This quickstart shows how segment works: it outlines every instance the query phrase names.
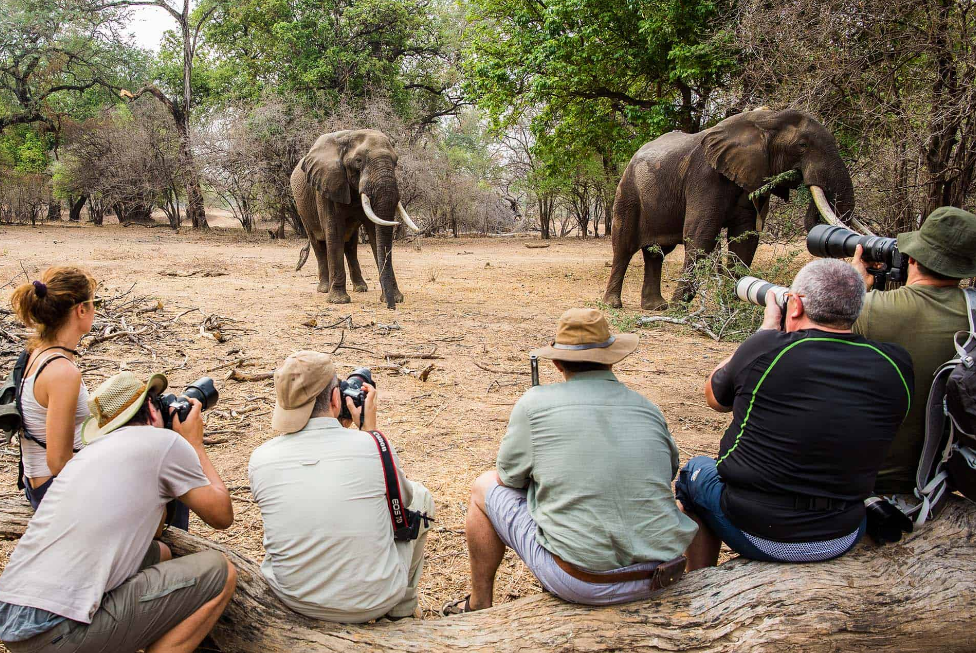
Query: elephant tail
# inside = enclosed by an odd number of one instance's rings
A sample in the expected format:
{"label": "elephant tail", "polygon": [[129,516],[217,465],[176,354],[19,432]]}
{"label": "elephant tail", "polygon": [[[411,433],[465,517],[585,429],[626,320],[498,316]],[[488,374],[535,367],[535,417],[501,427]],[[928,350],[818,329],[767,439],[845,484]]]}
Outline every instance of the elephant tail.
{"label": "elephant tail", "polygon": [[309,256],[311,242],[312,241],[308,240],[305,245],[300,252],[299,259],[295,271],[300,271],[307,261]]}

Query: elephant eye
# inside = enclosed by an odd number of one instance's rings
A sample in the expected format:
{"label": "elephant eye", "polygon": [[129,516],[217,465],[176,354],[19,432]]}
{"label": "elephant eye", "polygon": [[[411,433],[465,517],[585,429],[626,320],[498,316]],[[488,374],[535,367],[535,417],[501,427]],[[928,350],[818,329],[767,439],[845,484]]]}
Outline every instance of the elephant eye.
{"label": "elephant eye", "polygon": [[806,151],[808,148],[808,143],[806,142],[801,142],[797,145],[801,151]]}

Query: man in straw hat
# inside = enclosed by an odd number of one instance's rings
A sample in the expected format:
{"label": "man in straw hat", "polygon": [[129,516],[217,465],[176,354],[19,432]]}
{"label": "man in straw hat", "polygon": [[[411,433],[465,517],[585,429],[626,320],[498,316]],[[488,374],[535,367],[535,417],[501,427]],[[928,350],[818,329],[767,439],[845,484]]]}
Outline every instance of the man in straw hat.
{"label": "man in straw hat", "polygon": [[816,562],[838,557],[854,547],[866,530],[864,499],[871,495],[875,477],[887,449],[914,398],[911,359],[900,346],[872,341],[850,331],[861,309],[865,293],[860,274],[846,261],[820,258],[805,265],[795,277],[787,298],[785,330],[780,329],[782,310],[770,290],[762,327],[716,367],[704,386],[705,401],[715,412],[732,413],[732,421],[719,443],[718,457],[696,456],[683,466],[675,486],[680,505],[700,522],[699,532],[687,553],[689,570],[716,564],[722,541],[738,554],[751,559],[781,562]]}
{"label": "man in straw hat", "polygon": [[[899,428],[876,481],[876,491],[880,494],[912,493],[924,439],[927,395],[935,370],[955,355],[952,336],[958,331],[969,331],[968,310],[960,280],[976,276],[976,215],[955,207],[944,207],[934,210],[918,231],[899,234],[898,250],[909,257],[907,284],[895,290],[868,292],[862,312],[853,330],[871,339],[900,344],[909,352],[913,361],[918,395],[906,419]],[[869,288],[875,282],[858,250],[853,261]]]}
{"label": "man in straw hat", "polygon": [[594,605],[621,603],[646,598],[675,581],[685,568],[684,551],[696,533],[696,524],[677,509],[670,487],[679,465],[678,451],[658,407],[617,380],[611,367],[637,349],[638,337],[633,334],[611,334],[605,316],[595,309],[570,309],[559,318],[555,341],[531,354],[551,360],[566,382],[531,387],[515,405],[497,457],[496,470],[481,475],[474,483],[465,521],[473,587],[470,596],[447,603],[441,612],[448,616],[492,606],[494,577],[507,546],[514,550],[547,590],[568,601]]}
{"label": "man in straw hat", "polygon": [[[363,408],[355,407],[351,398],[342,396],[331,356],[313,351],[301,351],[289,356],[274,374],[276,401],[271,427],[283,434],[261,445],[252,454],[249,466],[250,489],[262,513],[266,556],[261,570],[276,595],[291,609],[314,619],[357,624],[386,616],[392,619],[414,616],[418,605],[417,589],[422,570],[424,549],[429,523],[420,519],[416,539],[395,541],[379,444],[367,431],[377,430],[377,391],[371,384],[363,384],[366,396]],[[403,503],[410,510],[434,517],[434,502],[430,492],[421,484],[406,479],[392,444],[388,444],[396,469],[396,480]],[[339,421],[344,400],[352,418]],[[354,427],[362,422],[363,433]]]}
{"label": "man in straw hat", "polygon": [[205,452],[199,401],[182,424],[174,415],[173,430],[165,429],[155,399],[167,386],[166,376],[157,374],[144,381],[131,372],[121,372],[102,383],[89,398],[90,418],[82,427],[86,446],[66,464],[30,522],[0,578],[0,638],[10,652],[134,652],[138,650],[192,651],[207,634],[230,600],[236,584],[236,570],[220,552],[210,551],[173,559],[168,548],[153,539],[169,501],[179,499],[212,527],[225,530],[234,520],[229,494]]}

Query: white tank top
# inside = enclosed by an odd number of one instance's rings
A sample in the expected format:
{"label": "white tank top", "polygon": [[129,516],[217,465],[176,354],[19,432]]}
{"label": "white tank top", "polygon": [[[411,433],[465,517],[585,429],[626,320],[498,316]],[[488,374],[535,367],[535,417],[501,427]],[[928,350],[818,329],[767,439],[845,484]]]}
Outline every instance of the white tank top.
{"label": "white tank top", "polygon": [[[36,373],[25,379],[21,399],[21,403],[23,423],[33,438],[46,443],[46,427],[47,409],[39,404],[34,395]],[[46,460],[46,449],[29,439],[23,437],[21,443],[25,475],[31,479],[52,476]],[[75,417],[75,435],[73,448],[78,449],[82,447],[81,434],[81,426],[90,414],[88,403],[89,396],[83,381],[80,387]],[[59,354],[53,354],[49,356],[44,356],[33,365],[34,369],[39,369],[40,364]]]}

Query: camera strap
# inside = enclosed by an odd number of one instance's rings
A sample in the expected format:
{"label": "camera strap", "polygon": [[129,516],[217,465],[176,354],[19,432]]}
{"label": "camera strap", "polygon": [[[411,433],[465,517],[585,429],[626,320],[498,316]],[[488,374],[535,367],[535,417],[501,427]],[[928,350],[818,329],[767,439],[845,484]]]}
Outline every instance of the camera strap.
{"label": "camera strap", "polygon": [[367,431],[376,444],[382,464],[386,489],[386,496],[395,538],[397,537],[397,533],[409,528],[406,512],[406,508],[403,504],[401,491],[395,463],[388,442],[380,431]]}

